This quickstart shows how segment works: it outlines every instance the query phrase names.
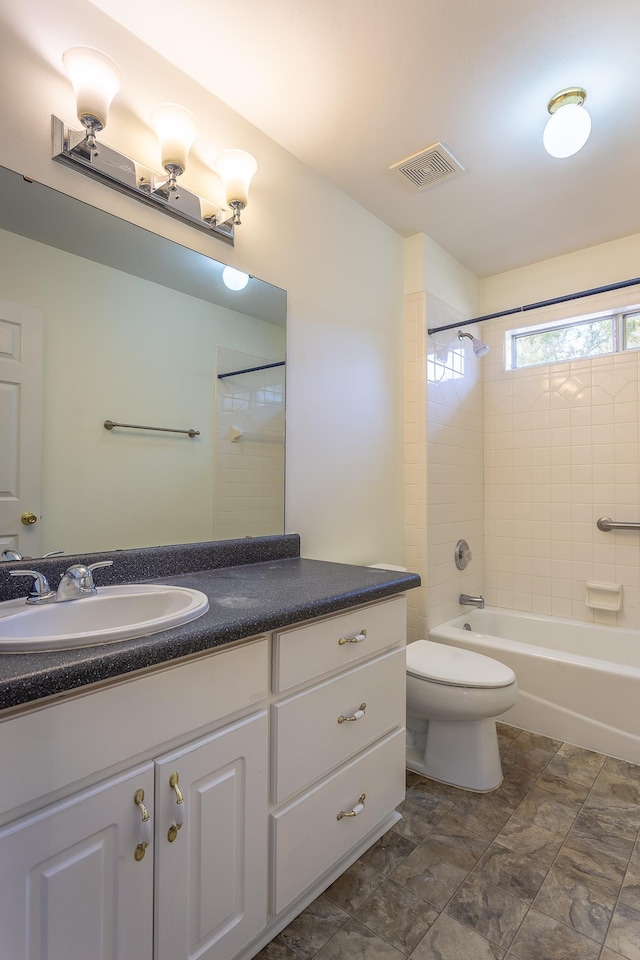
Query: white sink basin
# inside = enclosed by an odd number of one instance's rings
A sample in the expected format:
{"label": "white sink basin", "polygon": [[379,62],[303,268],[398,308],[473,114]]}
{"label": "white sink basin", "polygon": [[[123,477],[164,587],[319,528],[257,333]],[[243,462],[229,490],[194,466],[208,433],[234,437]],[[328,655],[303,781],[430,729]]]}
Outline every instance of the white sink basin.
{"label": "white sink basin", "polygon": [[29,605],[22,599],[0,602],[0,653],[63,649],[88,646],[149,635],[193,620],[204,614],[208,608],[207,596],[200,591],[167,585],[132,584],[126,585],[98,587],[98,595],[77,600],[36,605]]}

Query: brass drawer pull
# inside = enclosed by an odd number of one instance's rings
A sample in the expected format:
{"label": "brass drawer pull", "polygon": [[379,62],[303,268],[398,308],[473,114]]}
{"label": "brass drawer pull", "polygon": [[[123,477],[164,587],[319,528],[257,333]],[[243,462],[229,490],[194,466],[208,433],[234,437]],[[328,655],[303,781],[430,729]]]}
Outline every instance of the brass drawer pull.
{"label": "brass drawer pull", "polygon": [[358,643],[363,642],[366,638],[367,634],[367,630],[363,629],[362,631],[353,637],[350,638],[342,637],[338,640],[338,645],[343,645],[349,643]]}
{"label": "brass drawer pull", "polygon": [[184,822],[184,797],[178,785],[179,781],[179,776],[177,772],[173,772],[170,776],[169,783],[175,794],[174,817],[174,821],[171,825],[168,832],[168,842],[174,842]]}
{"label": "brass drawer pull", "polygon": [[338,724],[342,724],[345,722],[354,722],[362,719],[365,715],[367,704],[363,702],[358,709],[352,716],[348,716],[340,715],[337,720]]}
{"label": "brass drawer pull", "polygon": [[337,820],[340,820],[344,818],[350,818],[355,817],[361,814],[365,807],[366,794],[363,793],[360,797],[358,802],[350,812],[340,811],[337,816]]}
{"label": "brass drawer pull", "polygon": [[144,790],[140,788],[134,793],[134,802],[139,809],[141,814],[141,840],[137,845],[134,853],[134,857],[137,862],[144,858],[146,849],[151,841],[152,837],[152,826],[149,812],[144,803]]}

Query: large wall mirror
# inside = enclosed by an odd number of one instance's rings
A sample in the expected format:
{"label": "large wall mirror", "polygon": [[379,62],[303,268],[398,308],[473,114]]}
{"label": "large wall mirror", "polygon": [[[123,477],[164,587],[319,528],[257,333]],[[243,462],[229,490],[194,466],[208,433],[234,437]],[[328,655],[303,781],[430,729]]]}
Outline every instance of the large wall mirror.
{"label": "large wall mirror", "polygon": [[[73,553],[283,533],[284,527],[285,291],[252,277],[243,291],[230,292],[222,281],[223,264],[0,167],[0,505],[0,551],[18,547],[24,555],[39,556],[58,549]],[[42,341],[41,405],[30,406],[33,369],[38,369],[38,335]],[[30,490],[37,471],[39,489],[20,500],[26,488],[19,469],[26,466]],[[159,430],[103,427],[106,420]],[[20,521],[25,510],[38,518],[31,526]],[[22,323],[34,326],[33,338],[21,335]],[[165,430],[199,431],[196,436]],[[212,238],[214,253],[225,250]]]}

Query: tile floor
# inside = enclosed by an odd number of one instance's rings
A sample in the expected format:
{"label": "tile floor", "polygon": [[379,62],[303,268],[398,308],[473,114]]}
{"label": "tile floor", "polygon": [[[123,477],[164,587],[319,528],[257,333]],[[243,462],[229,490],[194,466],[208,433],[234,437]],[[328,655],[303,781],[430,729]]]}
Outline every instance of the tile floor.
{"label": "tile floor", "polygon": [[399,809],[404,818],[357,861],[258,955],[263,960],[454,960],[640,960],[640,767],[505,725],[498,724],[505,782],[491,794],[477,795],[408,773],[406,799]]}

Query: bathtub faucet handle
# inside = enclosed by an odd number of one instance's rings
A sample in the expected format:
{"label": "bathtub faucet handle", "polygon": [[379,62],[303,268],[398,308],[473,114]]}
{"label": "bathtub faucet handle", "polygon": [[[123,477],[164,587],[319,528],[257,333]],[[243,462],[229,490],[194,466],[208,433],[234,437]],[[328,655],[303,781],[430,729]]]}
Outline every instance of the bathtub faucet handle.
{"label": "bathtub faucet handle", "polygon": [[485,605],[485,601],[482,595],[475,597],[462,593],[459,597],[459,602],[461,605],[474,606],[479,609],[483,609]]}

